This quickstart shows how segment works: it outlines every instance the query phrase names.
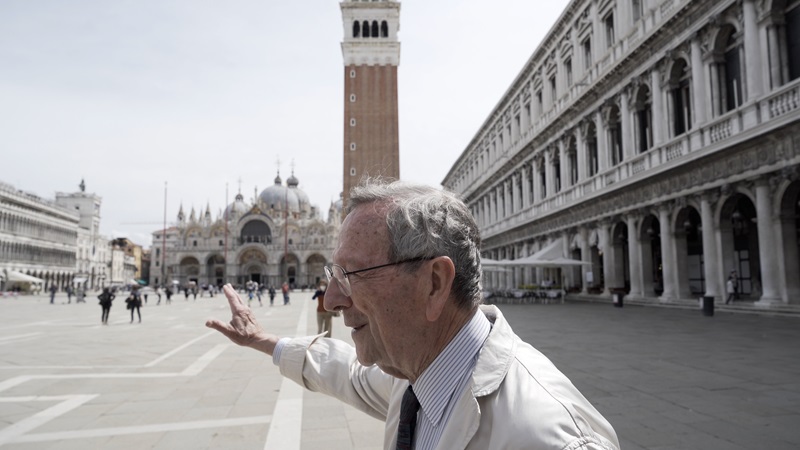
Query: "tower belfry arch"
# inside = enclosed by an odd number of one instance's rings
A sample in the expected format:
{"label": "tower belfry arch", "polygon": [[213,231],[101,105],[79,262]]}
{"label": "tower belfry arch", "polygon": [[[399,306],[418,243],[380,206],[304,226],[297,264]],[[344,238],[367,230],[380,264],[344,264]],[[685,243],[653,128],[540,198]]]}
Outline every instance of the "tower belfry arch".
{"label": "tower belfry arch", "polygon": [[342,50],[344,66],[344,134],[343,157],[343,199],[346,206],[350,189],[366,176],[379,176],[385,179],[399,179],[398,70],[400,55],[400,44],[398,40],[400,1],[369,1],[345,0],[340,3],[344,27]]}

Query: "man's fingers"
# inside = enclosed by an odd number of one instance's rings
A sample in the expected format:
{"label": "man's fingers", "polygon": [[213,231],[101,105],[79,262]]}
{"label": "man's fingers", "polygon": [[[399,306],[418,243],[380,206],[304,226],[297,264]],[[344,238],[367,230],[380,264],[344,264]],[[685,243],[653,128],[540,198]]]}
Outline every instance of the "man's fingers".
{"label": "man's fingers", "polygon": [[234,327],[227,323],[225,323],[215,319],[210,319],[206,322],[206,326],[216,330],[238,345],[244,345],[245,337],[240,334]]}
{"label": "man's fingers", "polygon": [[223,286],[223,291],[227,298],[231,309],[232,314],[236,315],[239,310],[244,304],[238,294],[229,283]]}

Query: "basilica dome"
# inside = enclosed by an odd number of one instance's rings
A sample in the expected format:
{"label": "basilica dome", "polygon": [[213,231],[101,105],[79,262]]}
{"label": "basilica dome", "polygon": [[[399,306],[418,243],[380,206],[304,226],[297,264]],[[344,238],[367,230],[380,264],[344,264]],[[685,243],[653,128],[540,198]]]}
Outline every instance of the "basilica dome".
{"label": "basilica dome", "polygon": [[281,211],[285,209],[284,205],[288,205],[288,211],[293,212],[301,212],[300,201],[296,192],[302,192],[297,189],[292,189],[282,185],[282,181],[279,175],[275,177],[275,184],[262,191],[259,197],[265,208]]}
{"label": "basilica dome", "polygon": [[298,200],[301,211],[310,211],[311,207],[310,201],[308,196],[305,192],[298,188],[299,180],[292,174],[287,180],[287,184],[291,192],[295,194]]}
{"label": "basilica dome", "polygon": [[229,219],[236,217],[240,217],[248,212],[248,208],[241,193],[238,193],[235,198],[235,201],[228,206],[225,211],[225,217]]}

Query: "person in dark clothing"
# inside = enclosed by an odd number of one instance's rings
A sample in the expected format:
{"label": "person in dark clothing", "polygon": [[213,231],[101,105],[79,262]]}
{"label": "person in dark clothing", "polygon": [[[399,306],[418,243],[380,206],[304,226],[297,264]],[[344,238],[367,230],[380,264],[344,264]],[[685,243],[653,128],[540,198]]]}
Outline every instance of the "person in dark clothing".
{"label": "person in dark clothing", "polygon": [[107,325],[108,319],[109,314],[113,299],[116,297],[112,294],[109,288],[104,288],[103,292],[98,296],[99,302],[102,308],[102,314],[101,321],[102,319],[102,324]]}
{"label": "person in dark clothing", "polygon": [[268,290],[270,301],[270,306],[273,306],[274,299],[276,294],[276,290],[275,290],[274,286],[270,285]]}
{"label": "person in dark clothing", "polygon": [[126,299],[127,308],[131,310],[131,323],[133,323],[134,317],[134,309],[138,314],[139,323],[141,323],[141,315],[140,308],[142,304],[141,298],[133,293]]}

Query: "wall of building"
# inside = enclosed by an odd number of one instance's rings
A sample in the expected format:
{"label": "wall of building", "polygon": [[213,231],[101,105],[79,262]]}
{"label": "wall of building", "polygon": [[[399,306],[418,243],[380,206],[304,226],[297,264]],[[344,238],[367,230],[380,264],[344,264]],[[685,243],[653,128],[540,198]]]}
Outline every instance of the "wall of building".
{"label": "wall of building", "polygon": [[584,269],[549,270],[526,268],[487,275],[486,284],[497,289],[540,283],[544,277],[556,277],[569,289],[606,297],[620,289],[634,297],[669,302],[705,295],[724,298],[726,281],[734,269],[741,299],[765,304],[799,302],[797,232],[800,95],[800,53],[790,33],[800,25],[797,7],[765,1],[694,2],[686,0],[572,1],[442,182],[465,198],[482,230],[485,257],[515,259],[528,256],[552,242],[563,242],[563,256],[588,262]]}

